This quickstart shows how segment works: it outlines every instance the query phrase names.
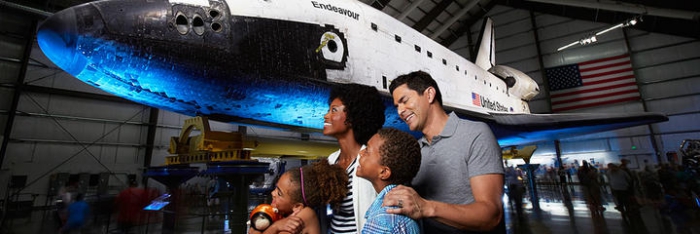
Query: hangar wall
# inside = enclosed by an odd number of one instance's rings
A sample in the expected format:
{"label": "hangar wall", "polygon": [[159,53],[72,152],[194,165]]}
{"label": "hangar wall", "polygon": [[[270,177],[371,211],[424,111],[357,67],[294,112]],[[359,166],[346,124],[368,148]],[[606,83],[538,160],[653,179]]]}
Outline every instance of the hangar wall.
{"label": "hangar wall", "polygon": [[[667,122],[587,135],[561,140],[562,158],[566,163],[567,159],[587,160],[593,157],[606,160],[600,163],[617,162],[622,158],[642,162],[646,159],[649,163],[666,162],[665,153],[678,150],[683,139],[700,139],[699,102],[700,86],[695,85],[700,79],[700,40],[692,38],[685,38],[642,31],[630,27],[614,30],[598,36],[598,43],[584,46],[580,45],[557,52],[558,48],[580,39],[593,32],[597,32],[610,27],[611,25],[565,18],[497,5],[486,14],[494,20],[496,38],[496,63],[513,67],[524,72],[537,81],[541,89],[541,93],[530,102],[530,107],[533,113],[551,113],[548,90],[542,69],[618,55],[626,53],[630,54],[642,101],[624,103],[584,109],[576,111],[601,113],[612,112],[637,112],[641,111],[660,112],[670,116]],[[469,33],[462,36],[449,48],[466,57],[470,57],[469,36],[473,42],[477,41],[481,28],[481,21],[473,25]],[[553,142],[539,143],[532,162],[547,164],[553,164],[555,154]],[[642,24],[655,22],[639,22]]]}
{"label": "hangar wall", "polygon": [[[149,126],[149,116],[151,108],[113,97],[81,82],[57,68],[44,57],[35,42],[36,20],[24,15],[2,11],[0,19],[2,44],[0,44],[0,80],[1,84],[0,95],[1,128],[7,144],[0,174],[0,193],[3,197],[17,195],[16,200],[33,200],[35,205],[46,205],[49,201],[52,188],[50,180],[60,173],[75,175],[63,179],[75,180],[85,190],[97,190],[90,178],[102,173],[110,173],[109,186],[122,189],[127,183],[128,174],[138,175],[143,167],[147,148],[146,139]],[[25,177],[21,184],[9,189],[13,178]],[[7,121],[12,114],[13,121]],[[16,101],[16,109],[12,108]]]}

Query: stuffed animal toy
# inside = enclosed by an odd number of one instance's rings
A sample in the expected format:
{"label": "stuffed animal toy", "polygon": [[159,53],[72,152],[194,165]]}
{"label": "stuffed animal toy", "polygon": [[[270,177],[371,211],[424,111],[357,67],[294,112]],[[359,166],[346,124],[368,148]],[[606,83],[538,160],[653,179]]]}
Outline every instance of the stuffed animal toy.
{"label": "stuffed animal toy", "polygon": [[260,204],[253,209],[251,213],[250,220],[250,224],[252,228],[258,231],[264,231],[276,221],[282,218],[277,209],[268,204]]}

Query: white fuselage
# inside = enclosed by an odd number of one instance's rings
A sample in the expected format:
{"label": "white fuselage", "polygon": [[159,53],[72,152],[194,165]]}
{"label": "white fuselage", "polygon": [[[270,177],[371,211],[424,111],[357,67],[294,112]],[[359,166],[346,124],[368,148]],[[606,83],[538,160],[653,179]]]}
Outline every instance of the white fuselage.
{"label": "white fuselage", "polygon": [[[327,81],[343,83],[358,83],[373,86],[383,92],[388,93],[388,83],[397,76],[419,70],[427,71],[437,82],[442,92],[444,106],[485,114],[491,112],[530,113],[527,102],[513,95],[509,95],[504,81],[422,34],[386,14],[358,1],[347,0],[227,0],[231,15],[264,18],[322,25],[332,25],[346,35],[348,55],[345,69],[339,70],[327,69]],[[180,2],[184,4],[201,5],[209,5],[207,0],[175,0],[170,3]],[[474,101],[473,97],[480,97],[480,100]],[[319,42],[323,42],[324,38],[319,38]],[[372,28],[376,24],[376,31]],[[326,53],[326,57],[333,56]]]}

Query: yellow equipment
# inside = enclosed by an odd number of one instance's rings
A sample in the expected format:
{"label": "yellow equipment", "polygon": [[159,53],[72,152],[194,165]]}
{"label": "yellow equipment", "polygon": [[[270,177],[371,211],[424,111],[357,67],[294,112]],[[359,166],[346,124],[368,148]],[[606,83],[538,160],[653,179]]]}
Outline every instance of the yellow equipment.
{"label": "yellow equipment", "polygon": [[522,158],[526,163],[529,163],[530,159],[537,148],[536,144],[531,146],[526,146],[521,149],[517,149],[515,146],[510,147],[510,149],[504,150],[502,151],[503,159],[509,160],[510,159]]}
{"label": "yellow equipment", "polygon": [[[243,149],[243,137],[241,133],[237,132],[229,132],[211,131],[209,123],[207,118],[198,116],[184,121],[185,123],[182,129],[179,137],[171,137],[168,153],[176,155],[166,157],[165,165],[173,165],[195,163],[203,163],[221,161],[246,160],[250,160],[250,151]],[[199,130],[200,135],[190,136],[193,130]]]}

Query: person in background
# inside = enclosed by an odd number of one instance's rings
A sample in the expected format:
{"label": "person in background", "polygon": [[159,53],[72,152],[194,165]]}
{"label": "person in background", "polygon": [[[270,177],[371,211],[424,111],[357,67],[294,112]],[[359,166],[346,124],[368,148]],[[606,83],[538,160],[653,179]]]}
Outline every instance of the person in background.
{"label": "person in background", "polygon": [[210,217],[215,217],[213,216],[218,215],[218,211],[220,207],[220,203],[219,194],[217,194],[221,189],[221,184],[220,179],[216,176],[211,176],[210,180],[207,183],[207,191],[206,193],[207,197],[206,202],[208,209],[208,210]]}
{"label": "person in background", "polygon": [[389,209],[388,213],[403,214],[415,219],[422,219],[423,223],[424,233],[453,233],[486,232],[505,233],[502,198],[504,185],[504,171],[501,150],[492,131],[485,123],[461,119],[454,113],[446,113],[443,106],[441,93],[436,82],[429,74],[422,71],[416,71],[396,78],[391,82],[390,90],[399,115],[412,130],[423,132],[423,137],[419,140],[422,156],[421,168],[412,182],[413,188],[399,185],[385,196],[384,206],[397,206],[402,203],[401,208]]}
{"label": "person in background", "polygon": [[81,193],[76,196],[74,201],[68,206],[67,211],[67,219],[65,224],[59,231],[59,233],[69,233],[73,231],[80,231],[84,226],[90,210],[89,206],[84,200],[84,194]]}
{"label": "person in background", "polygon": [[568,177],[569,183],[573,183],[574,182],[572,176],[577,174],[577,164],[571,163],[571,164],[567,171],[567,175]]}
{"label": "person in background", "polygon": [[609,162],[608,167],[608,172],[609,184],[614,198],[616,203],[615,209],[619,211],[624,215],[630,209],[629,205],[631,197],[630,191],[631,189],[631,178],[628,173],[622,170],[615,164]]}
{"label": "person in background", "polygon": [[129,183],[129,187],[121,191],[116,197],[115,204],[118,212],[117,221],[117,227],[121,233],[129,233],[133,227],[141,223],[143,214],[143,208],[148,204],[148,196],[146,190],[138,187],[138,182],[132,180]]}
{"label": "person in background", "polygon": [[643,188],[644,189],[645,197],[648,201],[653,203],[658,204],[663,196],[663,190],[657,174],[652,165],[646,165],[644,170],[641,175],[641,179]]}
{"label": "person in background", "polygon": [[520,179],[522,175],[519,170],[517,170],[512,166],[506,168],[505,172],[505,176],[506,184],[508,189],[508,193],[509,203],[516,212],[517,217],[520,219],[524,218],[523,209],[523,198],[524,188],[523,184]]}
{"label": "person in background", "polygon": [[602,216],[602,212],[606,210],[602,205],[602,196],[600,187],[599,176],[597,170],[586,161],[582,160],[582,165],[577,172],[583,193],[587,204],[592,216]]}
{"label": "person in background", "polygon": [[597,171],[599,176],[599,181],[601,185],[601,190],[603,194],[607,194],[608,193],[606,185],[610,185],[609,184],[608,171],[607,165],[603,166],[600,162],[596,162],[594,167]]}
{"label": "person in background", "polygon": [[321,229],[319,220],[314,209],[329,204],[334,207],[338,207],[347,194],[347,175],[343,169],[334,165],[330,165],[325,159],[312,164],[303,166],[298,168],[293,168],[285,172],[279,179],[274,190],[271,192],[272,198],[271,206],[276,209],[284,218],[278,220],[262,232],[256,230],[251,227],[248,233],[252,234],[265,233],[290,233],[321,234]]}
{"label": "person in background", "polygon": [[[357,84],[340,84],[332,89],[329,98],[329,108],[324,120],[323,134],[337,139],[340,149],[328,156],[329,163],[338,165],[346,171],[348,176],[348,193],[340,208],[334,209],[329,232],[334,233],[359,233],[365,221],[364,214],[377,195],[371,183],[365,179],[356,177],[355,172],[357,165],[357,158],[360,151],[371,137],[383,126],[385,119],[385,107],[376,88]],[[325,215],[320,215],[322,222],[325,222]]]}
{"label": "person in background", "polygon": [[[367,220],[361,232],[365,234],[387,233],[416,234],[420,233],[420,229],[418,223],[414,220],[404,215],[387,213],[386,210],[393,207],[382,207],[384,195],[393,189],[398,185],[407,185],[417,173],[420,166],[421,160],[420,148],[417,142],[413,136],[406,132],[391,128],[382,128],[368,141],[367,147],[360,152],[359,164],[356,171],[357,176],[364,178],[370,181],[378,195],[368,210],[365,216]],[[403,204],[398,204],[399,208]]]}
{"label": "person in background", "polygon": [[67,217],[67,209],[74,199],[75,193],[76,187],[75,189],[75,184],[72,184],[68,186],[63,186],[58,190],[56,202],[56,208],[55,217],[57,221],[58,227],[59,229],[65,225]]}

